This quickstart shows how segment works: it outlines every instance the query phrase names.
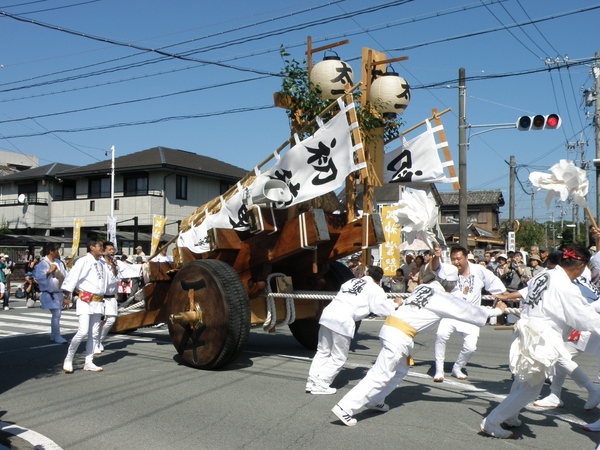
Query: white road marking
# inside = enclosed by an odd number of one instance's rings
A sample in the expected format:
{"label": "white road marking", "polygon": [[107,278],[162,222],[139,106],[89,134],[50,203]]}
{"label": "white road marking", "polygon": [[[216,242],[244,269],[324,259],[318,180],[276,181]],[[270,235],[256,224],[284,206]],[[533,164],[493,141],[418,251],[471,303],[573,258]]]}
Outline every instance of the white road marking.
{"label": "white road marking", "polygon": [[62,450],[62,448],[53,441],[46,437],[36,432],[14,424],[0,421],[0,430],[18,437],[31,444],[35,448],[47,450]]}

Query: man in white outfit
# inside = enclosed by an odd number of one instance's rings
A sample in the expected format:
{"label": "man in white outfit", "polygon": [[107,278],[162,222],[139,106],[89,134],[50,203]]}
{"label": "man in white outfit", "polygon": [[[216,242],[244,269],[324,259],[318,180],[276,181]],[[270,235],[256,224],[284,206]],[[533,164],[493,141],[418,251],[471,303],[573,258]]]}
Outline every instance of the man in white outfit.
{"label": "man in white outfit", "polygon": [[63,368],[66,373],[73,373],[73,359],[76,351],[84,337],[87,337],[84,371],[101,372],[103,368],[96,366],[93,362],[93,354],[94,348],[93,333],[94,327],[99,323],[104,312],[104,306],[103,302],[108,280],[108,273],[104,266],[104,262],[100,260],[104,251],[103,242],[97,239],[89,239],[88,244],[88,254],[77,261],[65,279],[62,288],[66,294],[64,302],[69,308],[71,302],[70,298],[73,294],[77,296],[76,311],[79,322],[78,330],[71,342],[64,363]]}
{"label": "man in white outfit", "polygon": [[97,324],[93,331],[94,343],[94,355],[99,355],[105,350],[102,343],[115,321],[118,315],[117,293],[120,276],[117,264],[114,257],[116,252],[113,242],[108,241],[104,243],[104,256],[98,260],[104,263],[104,267],[107,272],[107,285],[104,297],[104,321]]}
{"label": "man in white outfit", "polygon": [[355,332],[355,323],[367,317],[370,313],[384,317],[389,315],[401,301],[401,299],[389,300],[380,285],[384,270],[376,266],[369,266],[366,277],[352,279],[344,283],[330,304],[324,309],[319,322],[320,324],[317,352],[312,362],[305,390],[315,395],[330,395],[337,391],[329,386],[341,370],[348,356],[351,340]]}
{"label": "man in white outfit", "polygon": [[65,344],[69,342],[61,336],[60,329],[60,321],[64,297],[61,288],[67,273],[65,264],[60,260],[59,245],[55,243],[51,243],[46,247],[47,254],[36,267],[35,272],[35,279],[37,280],[41,294],[41,308],[51,312],[51,333],[50,340],[60,344]]}
{"label": "man in white outfit", "polygon": [[168,246],[164,245],[166,244],[164,243],[159,244],[164,246],[164,247],[159,253],[159,254],[155,256],[152,260],[154,262],[162,263],[163,262],[173,263],[173,259],[172,257],[167,255]]}
{"label": "man in white outfit", "polygon": [[[475,306],[480,306],[483,288],[491,294],[505,293],[506,288],[500,279],[494,275],[491,271],[480,265],[469,262],[467,258],[468,252],[464,247],[456,246],[451,248],[451,263],[459,270],[458,282],[451,294]],[[436,367],[434,381],[441,383],[444,379],[444,366],[446,342],[455,331],[463,337],[463,346],[452,368],[452,376],[464,381],[468,376],[461,370],[472,357],[475,352],[480,331],[478,326],[462,321],[447,318],[440,322],[436,335],[434,345],[434,351]],[[439,258],[431,263],[432,272],[438,270]]]}
{"label": "man in white outfit", "polygon": [[331,411],[347,426],[354,426],[357,422],[353,415],[362,407],[382,412],[389,411],[389,405],[385,403],[385,399],[407,375],[409,368],[409,360],[414,344],[414,335],[429,330],[445,318],[467,321],[475,326],[482,327],[489,317],[497,316],[503,313],[506,307],[504,303],[498,301],[496,309],[486,309],[463,301],[447,293],[454,288],[458,279],[458,272],[455,266],[443,264],[437,273],[437,278],[430,283],[418,286],[412,294],[404,300],[403,304],[386,319],[379,335],[382,347],[374,365],[365,376]]}
{"label": "man in white outfit", "polygon": [[[510,393],[507,398],[490,413],[481,423],[480,428],[482,432],[491,436],[505,439],[513,437],[512,431],[501,428],[502,423],[508,428],[521,426],[518,414],[527,404],[534,401],[539,394],[547,377],[555,364],[560,364],[576,381],[582,371],[571,359],[570,352],[566,349],[564,341],[572,329],[592,332],[600,336],[600,317],[582,295],[580,290],[571,282],[582,274],[590,257],[589,251],[582,246],[574,243],[563,249],[561,264],[533,278],[529,283],[527,296],[524,300],[520,319],[517,323],[516,336],[511,346],[509,362],[514,378]],[[600,402],[600,396],[594,395],[588,399],[586,406],[593,408]]]}

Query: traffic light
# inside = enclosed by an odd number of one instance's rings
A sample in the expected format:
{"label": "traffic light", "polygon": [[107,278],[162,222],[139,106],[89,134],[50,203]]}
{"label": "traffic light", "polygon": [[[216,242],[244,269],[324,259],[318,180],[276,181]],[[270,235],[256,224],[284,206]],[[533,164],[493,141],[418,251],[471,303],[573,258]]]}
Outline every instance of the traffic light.
{"label": "traffic light", "polygon": [[518,120],[516,124],[518,130],[523,131],[535,130],[552,129],[557,129],[561,127],[562,121],[558,114],[551,114],[549,115],[521,116]]}

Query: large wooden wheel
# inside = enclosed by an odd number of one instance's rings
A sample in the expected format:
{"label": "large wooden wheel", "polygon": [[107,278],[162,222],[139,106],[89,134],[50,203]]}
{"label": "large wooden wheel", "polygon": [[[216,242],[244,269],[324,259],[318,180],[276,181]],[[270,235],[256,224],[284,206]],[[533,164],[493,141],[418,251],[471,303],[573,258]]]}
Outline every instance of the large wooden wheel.
{"label": "large wooden wheel", "polygon": [[[301,345],[311,350],[316,350],[318,342],[319,320],[317,317],[316,319],[303,319],[297,320],[290,324],[289,327],[292,334]],[[324,288],[328,291],[338,292],[342,284],[350,279],[354,278],[352,271],[345,265],[337,261],[329,264],[329,270],[325,275],[326,284]]]}
{"label": "large wooden wheel", "polygon": [[206,260],[191,261],[179,270],[174,278],[168,293],[168,316],[195,313],[200,320],[188,321],[181,323],[169,323],[169,331],[173,345],[186,363],[194,367],[204,369],[217,369],[234,361],[242,350],[247,341],[250,327],[250,312],[248,296],[238,275],[229,265],[220,260]]}

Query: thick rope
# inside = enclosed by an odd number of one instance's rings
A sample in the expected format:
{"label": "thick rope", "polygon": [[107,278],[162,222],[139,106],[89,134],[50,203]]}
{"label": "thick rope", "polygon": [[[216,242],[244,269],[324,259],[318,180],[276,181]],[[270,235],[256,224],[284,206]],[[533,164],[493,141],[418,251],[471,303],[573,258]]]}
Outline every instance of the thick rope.
{"label": "thick rope", "polygon": [[[267,298],[305,299],[312,300],[329,300],[334,298],[337,292],[298,291],[291,293],[273,293],[271,292],[267,294]],[[410,296],[410,293],[386,293],[388,298],[406,298]],[[514,315],[520,316],[521,310],[520,308],[506,308],[505,312]],[[486,295],[482,296],[482,300],[495,300],[494,296]],[[481,306],[487,309],[493,309],[493,306]]]}

